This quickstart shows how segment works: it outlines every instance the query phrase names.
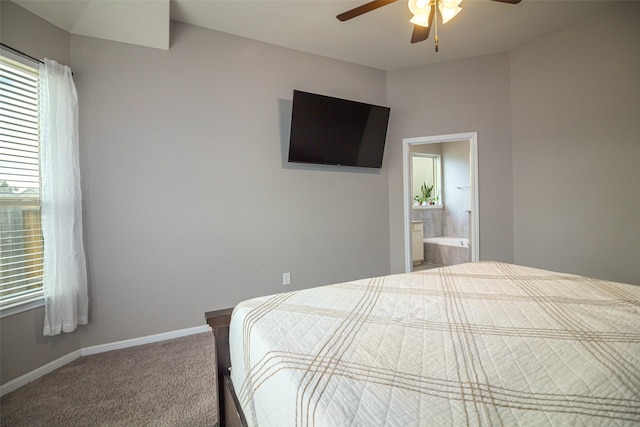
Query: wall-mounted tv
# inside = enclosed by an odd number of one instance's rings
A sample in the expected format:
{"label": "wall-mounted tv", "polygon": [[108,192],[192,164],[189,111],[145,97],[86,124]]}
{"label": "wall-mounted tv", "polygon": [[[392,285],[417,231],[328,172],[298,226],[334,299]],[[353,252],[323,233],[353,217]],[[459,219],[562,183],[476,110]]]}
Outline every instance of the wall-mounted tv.
{"label": "wall-mounted tv", "polygon": [[300,91],[294,89],[288,162],[381,168],[388,123],[390,108]]}

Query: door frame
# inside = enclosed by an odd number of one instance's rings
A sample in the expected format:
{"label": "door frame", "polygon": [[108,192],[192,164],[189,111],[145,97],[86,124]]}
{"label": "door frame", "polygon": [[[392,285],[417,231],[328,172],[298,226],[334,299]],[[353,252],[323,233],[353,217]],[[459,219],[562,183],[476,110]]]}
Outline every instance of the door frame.
{"label": "door frame", "polygon": [[470,149],[469,158],[471,202],[470,244],[471,248],[471,261],[475,262],[479,261],[479,208],[477,138],[477,132],[468,132],[464,133],[407,138],[403,138],[403,190],[405,257],[405,272],[412,272],[411,235],[411,216],[412,202],[410,197],[411,175],[411,155],[410,150],[411,146],[437,143],[441,143],[461,141],[468,141]]}

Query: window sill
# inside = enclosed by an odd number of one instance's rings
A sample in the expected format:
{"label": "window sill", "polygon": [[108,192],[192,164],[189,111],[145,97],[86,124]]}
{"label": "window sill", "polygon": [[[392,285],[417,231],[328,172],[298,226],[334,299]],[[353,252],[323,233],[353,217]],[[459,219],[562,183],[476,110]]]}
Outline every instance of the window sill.
{"label": "window sill", "polygon": [[6,307],[0,308],[0,318],[4,318],[18,313],[34,309],[39,307],[44,306],[44,296],[37,296],[30,300],[24,301],[20,303]]}
{"label": "window sill", "polygon": [[413,209],[420,210],[428,210],[439,209],[443,209],[444,206],[440,204],[435,204],[437,205],[417,205],[419,206],[413,205],[412,207]]}

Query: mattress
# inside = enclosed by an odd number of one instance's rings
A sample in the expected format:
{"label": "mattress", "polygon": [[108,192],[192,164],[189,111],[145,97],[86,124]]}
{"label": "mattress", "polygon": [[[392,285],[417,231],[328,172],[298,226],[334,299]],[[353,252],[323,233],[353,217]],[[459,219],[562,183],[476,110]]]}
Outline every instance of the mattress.
{"label": "mattress", "polygon": [[230,327],[231,379],[249,426],[294,426],[547,425],[637,425],[640,421],[640,287],[501,263],[483,262],[355,281],[263,297],[242,302],[234,309]]}

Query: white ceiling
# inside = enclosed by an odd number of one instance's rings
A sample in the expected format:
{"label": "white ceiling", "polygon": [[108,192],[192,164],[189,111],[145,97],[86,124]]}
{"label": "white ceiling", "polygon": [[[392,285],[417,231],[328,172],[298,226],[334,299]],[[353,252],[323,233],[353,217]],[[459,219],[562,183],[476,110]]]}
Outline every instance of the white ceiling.
{"label": "white ceiling", "polygon": [[612,3],[604,0],[523,0],[520,4],[514,5],[488,0],[464,0],[461,5],[463,11],[446,25],[439,25],[440,52],[434,53],[433,32],[427,41],[410,45],[412,25],[408,22],[411,16],[405,0],[401,0],[346,22],[339,22],[335,15],[369,1],[316,0],[12,0],[17,4],[70,33],[163,49],[169,49],[169,21],[174,20],[290,48],[385,70],[391,70],[508,50],[591,15]]}

